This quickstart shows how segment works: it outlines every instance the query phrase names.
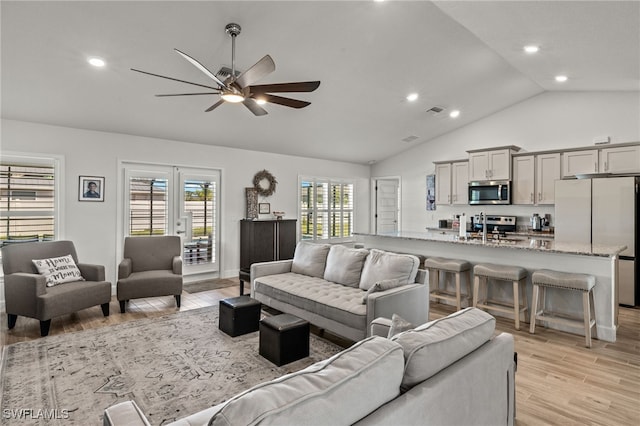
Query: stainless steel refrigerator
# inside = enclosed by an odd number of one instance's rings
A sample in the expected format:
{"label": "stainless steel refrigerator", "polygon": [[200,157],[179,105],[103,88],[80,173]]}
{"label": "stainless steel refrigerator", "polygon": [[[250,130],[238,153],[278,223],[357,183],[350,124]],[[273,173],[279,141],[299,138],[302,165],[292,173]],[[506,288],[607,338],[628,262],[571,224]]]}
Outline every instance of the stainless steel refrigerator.
{"label": "stainless steel refrigerator", "polygon": [[599,178],[556,181],[555,194],[555,239],[559,242],[575,242],[612,245],[626,245],[627,249],[620,254],[618,300],[623,305],[640,305],[640,291],[637,280],[638,275],[638,264],[636,260],[636,245],[638,241],[638,189],[639,177],[611,177],[609,178]]}

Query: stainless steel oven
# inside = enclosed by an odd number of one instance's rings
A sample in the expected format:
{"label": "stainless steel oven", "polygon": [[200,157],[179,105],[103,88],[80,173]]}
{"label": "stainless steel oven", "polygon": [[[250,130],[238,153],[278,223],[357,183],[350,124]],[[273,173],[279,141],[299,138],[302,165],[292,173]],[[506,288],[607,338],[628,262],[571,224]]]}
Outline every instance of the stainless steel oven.
{"label": "stainless steel oven", "polygon": [[468,191],[469,197],[469,204],[473,205],[492,204],[511,204],[511,182],[506,180],[502,181],[474,181],[469,183]]}

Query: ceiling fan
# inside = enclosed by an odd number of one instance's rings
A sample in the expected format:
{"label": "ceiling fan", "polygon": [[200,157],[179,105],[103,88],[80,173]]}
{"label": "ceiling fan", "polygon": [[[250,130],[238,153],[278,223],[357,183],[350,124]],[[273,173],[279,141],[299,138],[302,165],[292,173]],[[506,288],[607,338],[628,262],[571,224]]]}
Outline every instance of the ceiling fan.
{"label": "ceiling fan", "polygon": [[303,108],[311,104],[310,102],[279,96],[271,93],[304,92],[312,92],[320,85],[320,81],[314,81],[253,85],[253,83],[261,79],[275,70],[275,64],[270,55],[266,55],[250,68],[241,73],[235,71],[235,40],[242,30],[239,24],[231,23],[226,25],[225,31],[232,39],[232,67],[227,78],[223,72],[221,78],[207,69],[203,64],[187,54],[177,49],[174,50],[215,82],[217,87],[187,81],[131,68],[132,71],[206,88],[213,90],[208,92],[168,94],[155,95],[159,97],[205,95],[220,95],[220,99],[204,111],[210,112],[225,102],[234,103],[242,103],[256,116],[266,115],[267,111],[260,105],[268,102],[294,108]]}

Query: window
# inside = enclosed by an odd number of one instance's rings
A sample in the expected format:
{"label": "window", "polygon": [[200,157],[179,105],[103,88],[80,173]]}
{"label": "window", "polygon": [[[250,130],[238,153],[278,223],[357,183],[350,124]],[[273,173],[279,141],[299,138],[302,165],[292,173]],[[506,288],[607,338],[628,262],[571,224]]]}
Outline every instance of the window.
{"label": "window", "polygon": [[300,216],[301,240],[324,240],[343,239],[351,237],[354,227],[354,186],[353,182],[318,178],[302,178],[300,186]]}
{"label": "window", "polygon": [[3,159],[0,165],[0,239],[3,245],[13,242],[52,240],[55,233],[55,168],[52,160],[50,165],[32,165],[27,162],[15,162]]}
{"label": "window", "polygon": [[167,211],[167,179],[157,178],[145,178],[131,177],[129,183],[130,210],[129,235],[133,236],[146,235],[166,235],[168,226]]}

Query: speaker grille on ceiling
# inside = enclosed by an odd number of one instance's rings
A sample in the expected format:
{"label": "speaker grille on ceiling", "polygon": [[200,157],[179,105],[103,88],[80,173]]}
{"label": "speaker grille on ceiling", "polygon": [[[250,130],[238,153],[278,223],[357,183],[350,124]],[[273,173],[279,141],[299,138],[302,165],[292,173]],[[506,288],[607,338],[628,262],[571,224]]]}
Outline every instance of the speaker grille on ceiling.
{"label": "speaker grille on ceiling", "polygon": [[438,115],[444,111],[446,109],[444,108],[439,106],[435,106],[431,108],[426,111],[430,113],[433,115]]}
{"label": "speaker grille on ceiling", "polygon": [[[223,80],[231,76],[232,71],[230,67],[223,66],[215,73],[216,77],[221,78],[219,79]],[[240,71],[236,70],[235,75],[236,73],[236,77],[240,75],[241,73]]]}

